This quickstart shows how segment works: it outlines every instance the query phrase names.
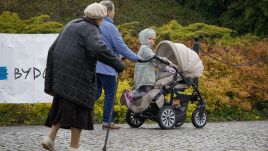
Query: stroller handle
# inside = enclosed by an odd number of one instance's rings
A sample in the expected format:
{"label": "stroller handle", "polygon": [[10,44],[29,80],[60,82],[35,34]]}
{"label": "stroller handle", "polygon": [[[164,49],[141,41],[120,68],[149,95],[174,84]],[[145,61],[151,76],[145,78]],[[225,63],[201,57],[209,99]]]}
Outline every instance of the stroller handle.
{"label": "stroller handle", "polygon": [[148,59],[144,60],[140,60],[137,62],[141,63],[145,63],[150,61],[154,59],[155,59],[161,62],[162,63],[167,64],[165,65],[169,65],[171,63],[167,61],[160,58],[159,56],[155,55],[154,56]]}

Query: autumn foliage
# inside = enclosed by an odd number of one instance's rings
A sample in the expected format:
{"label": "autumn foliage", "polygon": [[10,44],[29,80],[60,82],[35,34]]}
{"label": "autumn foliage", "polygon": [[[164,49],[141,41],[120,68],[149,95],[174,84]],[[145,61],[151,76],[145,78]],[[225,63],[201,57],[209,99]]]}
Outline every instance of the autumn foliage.
{"label": "autumn foliage", "polygon": [[[238,36],[236,32],[230,29],[202,23],[197,23],[186,26],[182,26],[176,21],[170,21],[169,23],[159,27],[154,27],[157,32],[157,42],[164,40],[170,40],[174,42],[184,43],[186,45],[191,48],[193,47],[193,36],[199,36],[201,41],[200,44],[200,55],[205,67],[204,75],[200,79],[200,89],[207,101],[207,110],[210,112],[214,112],[227,107],[238,109],[245,111],[252,111],[261,103],[261,109],[267,113],[266,107],[268,102],[268,68],[267,64],[268,58],[268,39],[262,39],[253,35]],[[124,38],[131,48],[135,51],[137,51],[137,32],[133,32],[140,28],[139,27],[137,22],[124,24],[119,27],[123,33]],[[132,75],[133,64],[128,62],[130,69],[127,70],[125,77],[131,79],[133,74]]]}

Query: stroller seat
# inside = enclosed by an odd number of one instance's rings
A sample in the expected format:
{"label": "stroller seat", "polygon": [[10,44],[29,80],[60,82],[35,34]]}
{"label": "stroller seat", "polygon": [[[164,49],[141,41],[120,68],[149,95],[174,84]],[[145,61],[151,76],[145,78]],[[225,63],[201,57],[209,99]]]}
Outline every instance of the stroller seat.
{"label": "stroller seat", "polygon": [[[204,68],[202,62],[199,57],[197,53],[192,50],[184,45],[179,43],[174,43],[166,40],[159,43],[156,48],[156,55],[161,57],[165,57],[178,67],[175,67],[184,74],[184,78],[188,78],[192,79],[195,78],[200,77],[203,72]],[[156,77],[156,81],[154,85],[154,88],[141,98],[134,101],[130,103],[129,109],[131,110],[135,113],[141,112],[147,109],[151,102],[156,103],[158,107],[159,108],[163,107],[165,100],[164,101],[164,96],[165,95],[161,94],[161,90],[163,87],[168,88],[166,89],[170,88],[173,82],[176,82],[175,89],[179,90],[183,90],[189,87],[185,82],[184,84],[184,79],[178,75],[176,81],[174,81],[173,76],[174,74],[167,72],[159,72]],[[121,105],[126,103],[121,101]],[[158,95],[157,99],[154,97]],[[123,95],[124,97],[124,94],[122,94],[121,99]]]}
{"label": "stroller seat", "polygon": [[[154,88],[163,88],[161,87],[166,86],[166,88],[169,88],[169,84],[171,84],[173,80],[173,75],[175,74],[168,72],[158,72],[156,75],[156,81],[154,85]],[[181,84],[178,84],[174,87],[177,89],[184,89],[188,88],[188,85],[184,83],[179,83]],[[180,77],[178,77],[177,80],[180,81],[183,79]]]}
{"label": "stroller seat", "polygon": [[[147,109],[151,102],[152,103],[157,103],[155,104],[159,107],[157,108],[162,108],[164,104],[165,100],[164,101],[164,96],[165,95],[161,94],[161,89],[164,85],[167,88],[169,88],[172,83],[174,74],[173,73],[165,72],[158,72],[156,77],[156,81],[153,89],[151,90],[141,98],[137,99],[130,104],[129,109],[130,109],[135,113],[143,112],[143,111]],[[177,89],[185,89],[189,87],[187,86],[189,85],[181,83],[183,84],[178,84],[174,87]],[[121,105],[125,104],[125,103],[122,99],[124,96],[124,91],[121,97]],[[178,80],[182,80],[179,76]]]}

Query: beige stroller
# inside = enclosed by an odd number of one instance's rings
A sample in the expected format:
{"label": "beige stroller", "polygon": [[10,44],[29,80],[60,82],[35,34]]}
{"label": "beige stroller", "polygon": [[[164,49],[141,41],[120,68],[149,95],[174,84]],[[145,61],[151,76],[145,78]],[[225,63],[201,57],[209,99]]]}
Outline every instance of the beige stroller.
{"label": "beige stroller", "polygon": [[[151,59],[156,59],[163,63],[169,64],[164,60],[160,59],[160,57],[164,57],[173,62],[177,66],[172,68],[174,68],[176,72],[174,74],[166,72],[161,72],[157,73],[156,82],[153,89],[141,98],[132,102],[131,103],[126,114],[126,120],[129,125],[134,128],[138,128],[143,124],[146,119],[157,121],[159,125],[162,129],[170,129],[174,127],[179,127],[185,123],[187,106],[189,102],[198,102],[196,108],[192,114],[192,122],[195,127],[200,128],[204,127],[207,121],[207,114],[205,110],[205,101],[200,94],[197,86],[195,82],[194,82],[196,78],[200,77],[203,72],[204,67],[197,53],[192,50],[188,48],[184,45],[179,43],[174,43],[166,40],[159,43],[156,48],[156,55],[152,58],[142,61],[145,62],[153,60]],[[181,93],[189,87],[193,87],[194,91],[191,95],[186,95]],[[122,100],[120,104],[125,104]]]}

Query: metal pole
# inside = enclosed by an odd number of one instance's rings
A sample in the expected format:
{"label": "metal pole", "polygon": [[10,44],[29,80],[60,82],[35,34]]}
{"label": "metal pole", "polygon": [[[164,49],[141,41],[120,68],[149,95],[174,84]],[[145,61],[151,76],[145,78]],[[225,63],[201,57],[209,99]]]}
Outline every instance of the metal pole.
{"label": "metal pole", "polygon": [[194,41],[193,50],[199,55],[200,42],[199,37],[200,36],[194,36],[193,40],[194,38]]}
{"label": "metal pole", "polygon": [[[200,36],[194,36],[193,39],[194,39],[193,50],[199,55],[200,42],[199,37]],[[194,78],[193,81],[196,87],[196,89],[198,89],[199,83],[199,82],[198,78]],[[194,100],[198,100],[198,95],[196,93],[198,92],[193,93],[195,94],[194,99]]]}
{"label": "metal pole", "polygon": [[[193,37],[194,41],[193,50],[199,55],[200,42],[199,37],[200,36],[195,36]],[[198,89],[198,82],[199,84],[198,79],[199,78],[194,78],[196,79],[193,79],[195,84],[197,87]]]}

